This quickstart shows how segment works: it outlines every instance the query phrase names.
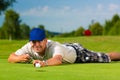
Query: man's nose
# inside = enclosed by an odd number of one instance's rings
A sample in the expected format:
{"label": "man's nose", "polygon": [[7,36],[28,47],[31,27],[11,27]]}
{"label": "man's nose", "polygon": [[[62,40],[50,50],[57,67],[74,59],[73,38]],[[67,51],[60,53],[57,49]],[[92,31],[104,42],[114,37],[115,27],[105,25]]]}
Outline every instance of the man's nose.
{"label": "man's nose", "polygon": [[39,42],[35,42],[34,45],[36,45],[36,46],[41,44]]}

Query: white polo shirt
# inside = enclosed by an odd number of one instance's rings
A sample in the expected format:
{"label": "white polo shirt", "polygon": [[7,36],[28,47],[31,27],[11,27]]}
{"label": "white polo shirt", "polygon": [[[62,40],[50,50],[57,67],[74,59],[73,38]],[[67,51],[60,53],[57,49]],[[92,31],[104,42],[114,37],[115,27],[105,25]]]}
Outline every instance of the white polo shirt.
{"label": "white polo shirt", "polygon": [[77,57],[76,52],[73,47],[69,46],[66,46],[57,42],[51,41],[53,40],[48,40],[46,46],[47,44],[47,47],[45,51],[45,55],[43,56],[38,55],[38,53],[37,53],[33,50],[31,45],[30,42],[29,42],[22,47],[23,48],[18,49],[15,53],[16,55],[29,54],[33,59],[46,60],[51,58],[55,56],[56,55],[61,55],[62,57],[62,62],[65,63],[74,63],[76,59],[76,55]]}

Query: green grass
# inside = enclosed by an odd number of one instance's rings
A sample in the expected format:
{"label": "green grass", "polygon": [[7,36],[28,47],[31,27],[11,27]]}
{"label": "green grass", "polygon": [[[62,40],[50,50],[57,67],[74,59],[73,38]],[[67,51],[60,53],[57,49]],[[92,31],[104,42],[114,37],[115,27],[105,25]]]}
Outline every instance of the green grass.
{"label": "green grass", "polygon": [[[0,40],[0,79],[3,80],[117,80],[119,79],[120,71],[120,62],[102,63],[94,63],[76,64],[69,64],[57,66],[53,66],[41,68],[36,68],[31,64],[26,64],[20,63],[12,64],[7,62],[7,57],[8,59],[9,54],[15,51],[27,42],[29,40],[24,40],[18,41],[16,40],[12,41],[4,40]],[[105,52],[109,52],[113,51],[120,52],[120,45],[119,47],[120,41],[120,37],[118,36],[99,36],[97,37],[80,37],[62,38],[52,38],[52,40],[58,41],[62,43],[67,42],[78,42],[82,44],[85,47],[91,50]]]}

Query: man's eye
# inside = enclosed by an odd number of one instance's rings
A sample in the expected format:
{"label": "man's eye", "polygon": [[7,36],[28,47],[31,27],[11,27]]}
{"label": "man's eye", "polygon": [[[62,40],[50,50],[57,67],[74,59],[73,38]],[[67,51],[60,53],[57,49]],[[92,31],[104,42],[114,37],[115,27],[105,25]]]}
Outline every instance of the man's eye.
{"label": "man's eye", "polygon": [[32,43],[36,43],[36,41],[32,41]]}
{"label": "man's eye", "polygon": [[33,40],[32,43],[40,42],[41,41],[35,40]]}

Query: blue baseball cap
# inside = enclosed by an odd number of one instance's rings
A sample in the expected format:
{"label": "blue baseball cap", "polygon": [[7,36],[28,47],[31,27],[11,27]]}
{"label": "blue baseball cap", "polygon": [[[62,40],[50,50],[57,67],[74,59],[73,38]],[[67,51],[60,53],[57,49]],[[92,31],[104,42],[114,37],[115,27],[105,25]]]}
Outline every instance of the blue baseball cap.
{"label": "blue baseball cap", "polygon": [[31,30],[30,35],[30,41],[36,40],[41,41],[46,38],[45,31],[39,28],[35,28]]}

